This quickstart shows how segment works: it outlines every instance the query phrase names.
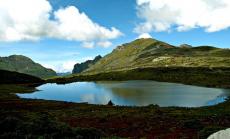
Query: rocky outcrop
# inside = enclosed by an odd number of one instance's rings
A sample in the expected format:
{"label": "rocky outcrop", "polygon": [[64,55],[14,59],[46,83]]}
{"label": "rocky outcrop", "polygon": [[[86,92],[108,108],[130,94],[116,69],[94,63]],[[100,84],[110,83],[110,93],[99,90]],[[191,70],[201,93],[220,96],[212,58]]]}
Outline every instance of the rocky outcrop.
{"label": "rocky outcrop", "polygon": [[72,72],[73,74],[78,73],[80,73],[87,69],[91,66],[93,65],[102,58],[99,54],[98,56],[97,56],[92,60],[88,60],[84,62],[79,64],[80,63],[75,64],[74,67],[73,71]]}

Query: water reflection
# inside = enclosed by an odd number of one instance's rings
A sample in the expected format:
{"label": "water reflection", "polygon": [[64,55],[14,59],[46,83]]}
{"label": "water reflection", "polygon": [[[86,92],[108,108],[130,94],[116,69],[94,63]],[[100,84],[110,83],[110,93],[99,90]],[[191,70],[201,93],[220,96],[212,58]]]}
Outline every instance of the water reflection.
{"label": "water reflection", "polygon": [[179,84],[171,83],[160,82],[150,81],[125,81],[113,82],[78,82],[65,85],[47,84],[37,88],[42,91],[35,92],[31,94],[17,94],[21,97],[26,98],[35,98],[53,100],[60,100],[74,102],[86,102],[94,104],[106,104],[110,99],[117,105],[131,105],[142,106],[152,104],[157,104],[161,106],[177,106],[196,107],[200,106],[213,105],[218,103],[223,102],[226,97],[230,96],[230,90],[200,87]]}
{"label": "water reflection", "polygon": [[102,82],[97,82],[97,84],[104,87],[105,88],[109,89],[113,94],[114,95],[120,98],[122,98],[129,101],[129,104],[133,105],[137,105],[141,106],[151,104],[153,103],[162,106],[182,106],[195,107],[208,105],[212,105],[216,104],[220,102],[223,102],[226,97],[230,96],[230,90],[210,88],[199,87],[180,84],[170,83],[166,83],[150,81],[127,81],[118,83]]}

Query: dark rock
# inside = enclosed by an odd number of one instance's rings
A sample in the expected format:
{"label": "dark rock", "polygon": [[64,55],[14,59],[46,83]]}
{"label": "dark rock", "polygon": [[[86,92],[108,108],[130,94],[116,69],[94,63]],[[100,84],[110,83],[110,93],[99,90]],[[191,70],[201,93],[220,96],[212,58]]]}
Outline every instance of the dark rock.
{"label": "dark rock", "polygon": [[92,60],[88,60],[84,62],[79,64],[80,63],[75,64],[74,67],[73,72],[72,70],[73,75],[75,73],[80,73],[87,69],[91,66],[95,64],[97,62],[102,58],[99,54],[98,56],[97,56]]}
{"label": "dark rock", "polygon": [[110,106],[114,106],[114,103],[110,100],[107,105]]}

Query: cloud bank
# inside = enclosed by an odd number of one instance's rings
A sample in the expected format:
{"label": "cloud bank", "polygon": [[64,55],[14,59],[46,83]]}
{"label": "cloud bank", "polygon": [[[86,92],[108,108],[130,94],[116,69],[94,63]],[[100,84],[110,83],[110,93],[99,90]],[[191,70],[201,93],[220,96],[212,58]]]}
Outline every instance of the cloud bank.
{"label": "cloud bank", "polygon": [[71,6],[56,10],[56,11],[53,10],[51,4],[46,0],[0,0],[0,41],[8,41],[35,40],[39,40],[45,38],[51,38],[67,40],[86,42],[90,42],[94,41],[96,42],[107,41],[111,39],[114,39],[122,35],[120,31],[114,27],[108,28],[102,26],[94,22],[84,13],[79,11],[77,7]]}
{"label": "cloud bank", "polygon": [[77,61],[73,61],[69,60],[70,61],[62,61],[52,62],[51,64],[47,64],[47,62],[43,63],[41,62],[42,65],[47,68],[50,68],[59,73],[73,72],[71,71],[73,70],[75,63],[76,65]]}
{"label": "cloud bank", "polygon": [[79,58],[76,60],[70,60],[72,59],[57,61],[59,60],[51,61],[39,61],[39,63],[41,63],[44,67],[53,69],[54,70],[59,73],[72,72],[73,69],[75,64],[87,61],[88,60],[92,60],[95,58],[90,56],[88,57]]}
{"label": "cloud bank", "polygon": [[134,30],[137,33],[143,33],[155,31],[155,32],[170,31],[187,31],[196,28],[203,28],[207,32],[214,32],[229,28],[230,26],[230,19],[229,15],[230,11],[230,0],[137,0],[137,16],[145,21],[139,24],[138,24]]}
{"label": "cloud bank", "polygon": [[152,36],[148,33],[142,33],[144,34],[140,34],[138,37],[138,39],[143,39],[152,38]]}

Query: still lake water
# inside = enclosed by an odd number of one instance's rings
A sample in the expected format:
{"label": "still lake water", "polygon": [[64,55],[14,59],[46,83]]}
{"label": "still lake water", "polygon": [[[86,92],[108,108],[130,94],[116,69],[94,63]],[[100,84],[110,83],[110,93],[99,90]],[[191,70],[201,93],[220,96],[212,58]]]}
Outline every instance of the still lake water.
{"label": "still lake water", "polygon": [[56,100],[72,102],[87,102],[91,104],[107,104],[110,100],[117,105],[140,106],[145,106],[151,104],[157,104],[160,106],[175,106],[194,107],[214,105],[224,101],[230,94],[230,90],[226,89],[222,89],[201,87],[180,84],[172,83],[161,82],[151,81],[109,81],[103,82],[77,82],[69,84],[62,85],[52,84],[46,84],[39,87],[36,89],[40,90],[33,93],[25,94],[16,94],[20,97],[25,98],[30,98],[50,100]]}

